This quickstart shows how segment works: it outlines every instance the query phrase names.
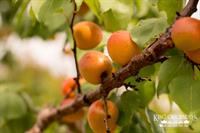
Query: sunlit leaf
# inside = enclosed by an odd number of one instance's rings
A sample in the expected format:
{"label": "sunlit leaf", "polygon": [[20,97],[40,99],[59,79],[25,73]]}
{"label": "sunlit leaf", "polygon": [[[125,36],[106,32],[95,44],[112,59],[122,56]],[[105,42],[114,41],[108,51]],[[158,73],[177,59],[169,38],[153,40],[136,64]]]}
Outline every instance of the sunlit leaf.
{"label": "sunlit leaf", "polygon": [[176,12],[179,12],[183,7],[183,0],[158,0],[158,7],[160,10],[164,10],[167,14],[168,19],[168,23],[171,24],[174,20],[176,16]]}
{"label": "sunlit leaf", "polygon": [[77,8],[77,10],[79,10],[81,5],[83,1],[84,0],[75,0]]}
{"label": "sunlit leaf", "polygon": [[32,0],[31,3],[32,8],[35,15],[38,20],[39,21],[48,27],[49,30],[52,31],[57,29],[65,23],[67,23],[67,22],[71,15],[73,10],[73,3],[69,0],[57,0],[59,1],[51,0],[41,0],[43,1],[37,0]]}
{"label": "sunlit leaf", "polygon": [[158,93],[163,92],[168,92],[168,86],[171,81],[176,77],[180,75],[185,75],[192,76],[192,67],[190,63],[182,57],[180,56],[176,56],[174,57],[173,57],[169,59],[163,63],[162,64],[160,68],[160,70],[158,76],[158,85],[157,87]]}
{"label": "sunlit leaf", "polygon": [[186,75],[187,76],[181,76],[177,77],[174,79],[172,81],[169,85],[170,96],[172,97],[172,98],[179,106],[185,113],[195,113],[200,111],[200,105],[199,101],[200,91],[199,86],[200,88],[200,81],[198,80],[194,80],[191,75],[190,77]]}
{"label": "sunlit leaf", "polygon": [[144,47],[146,46],[145,44],[153,38],[156,38],[159,34],[164,32],[165,31],[167,26],[168,26],[166,19],[166,17],[165,16],[158,18],[154,18],[143,20],[142,20],[138,23],[136,27],[134,27],[131,31],[133,39],[140,47]]}

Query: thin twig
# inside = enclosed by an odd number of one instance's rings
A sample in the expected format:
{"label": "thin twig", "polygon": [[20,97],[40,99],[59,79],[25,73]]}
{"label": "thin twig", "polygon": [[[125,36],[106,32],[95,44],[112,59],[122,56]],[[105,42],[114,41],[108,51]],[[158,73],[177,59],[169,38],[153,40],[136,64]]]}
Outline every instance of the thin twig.
{"label": "thin twig", "polygon": [[111,116],[109,115],[108,111],[107,98],[105,97],[103,97],[104,106],[104,110],[106,115],[104,121],[106,129],[106,133],[110,133],[110,129],[108,124],[108,120],[109,120]]}
{"label": "thin twig", "polygon": [[76,68],[77,76],[75,79],[77,85],[78,91],[78,93],[81,93],[81,86],[79,81],[80,77],[80,74],[78,66],[77,55],[77,47],[74,35],[73,27],[76,14],[77,6],[75,2],[75,0],[72,0],[74,6],[74,10],[71,21],[70,26],[71,34],[72,32],[73,42],[74,46],[72,50],[73,50],[73,52],[75,63]]}

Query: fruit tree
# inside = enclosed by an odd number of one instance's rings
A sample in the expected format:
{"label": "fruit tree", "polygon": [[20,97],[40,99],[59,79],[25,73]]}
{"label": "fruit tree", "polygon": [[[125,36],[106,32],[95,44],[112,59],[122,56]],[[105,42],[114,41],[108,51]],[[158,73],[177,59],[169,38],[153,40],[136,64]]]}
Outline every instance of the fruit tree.
{"label": "fruit tree", "polygon": [[[52,133],[56,132],[61,133],[65,132],[74,133],[180,133],[184,132],[191,133],[196,133],[200,132],[200,101],[199,103],[200,92],[200,18],[192,16],[195,12],[200,13],[197,9],[199,0],[87,0],[1,0],[0,5],[0,120],[0,132],[5,133]],[[34,63],[34,58],[29,58],[29,56],[17,56],[16,51],[22,49],[22,44],[14,46],[16,42],[11,39],[17,36],[22,41],[27,39],[36,40],[39,38],[45,42],[52,43],[60,39],[61,33],[65,36],[61,44],[60,54],[56,60],[46,50],[47,45],[42,53],[47,54],[42,62],[37,51],[33,52],[38,58],[38,63]],[[47,71],[48,67],[41,67],[41,63],[49,65],[43,62],[49,59],[53,60],[53,68],[58,67],[56,70],[61,71],[58,62],[59,58],[65,58],[68,64],[64,66],[69,72],[63,76],[53,76]],[[25,53],[28,55],[27,49],[24,49]],[[33,47],[28,48],[34,51]],[[62,62],[63,67],[66,63]],[[56,48],[51,51],[55,52]],[[71,64],[73,67],[69,69]]]}

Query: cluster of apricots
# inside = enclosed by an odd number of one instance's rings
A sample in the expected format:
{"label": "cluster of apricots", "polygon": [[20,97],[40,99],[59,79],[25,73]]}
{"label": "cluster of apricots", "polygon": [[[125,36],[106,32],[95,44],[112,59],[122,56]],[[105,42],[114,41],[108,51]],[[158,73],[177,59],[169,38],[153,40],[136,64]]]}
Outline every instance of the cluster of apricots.
{"label": "cluster of apricots", "polygon": [[[112,71],[113,69],[111,60],[103,53],[98,51],[92,50],[91,49],[95,48],[102,41],[103,37],[103,33],[100,27],[96,24],[92,22],[88,21],[84,21],[78,23],[73,26],[73,35],[78,48],[82,50],[91,50],[86,52],[81,58],[78,63],[79,70],[82,77],[87,81],[92,84],[99,84],[103,82],[103,79],[112,76]],[[188,17],[184,17],[177,20],[172,27],[171,37],[176,47],[184,52],[188,57],[191,60],[195,63],[200,64],[200,21],[196,19]],[[137,45],[132,39],[130,33],[127,31],[117,31],[112,33],[107,42],[107,47],[108,53],[112,60],[114,62],[122,66],[127,65],[130,60],[134,57],[141,53],[140,49]],[[87,120],[93,132],[98,133],[106,133],[105,117],[106,117],[104,102],[103,100],[97,100],[91,104],[88,110]],[[75,100],[75,95],[74,90],[78,87],[73,77],[65,80],[62,88],[63,94],[68,96],[62,103],[62,105],[68,105],[72,104]],[[117,125],[118,114],[118,110],[115,104],[111,101],[107,100],[108,113],[110,117],[108,120],[108,125],[111,132],[112,133],[115,129]],[[63,117],[63,121],[68,122],[74,122],[83,118],[84,114],[83,108],[72,114]],[[86,7],[82,7],[82,10],[87,10]]]}
{"label": "cluster of apricots", "polygon": [[[105,111],[104,102],[103,100],[97,100],[91,104],[88,110],[88,114],[87,116],[88,122],[90,126],[94,133],[106,133],[106,128],[104,118],[105,120],[106,115]],[[76,100],[75,93],[76,92],[74,92],[77,87],[76,81],[72,78],[66,78],[68,79],[64,80],[62,87],[62,92],[64,96],[68,96],[62,101],[61,106],[69,106]],[[111,133],[114,132],[115,128],[117,127],[116,123],[118,118],[118,109],[114,103],[112,101],[108,100],[107,101],[108,115],[109,113],[110,117],[108,120],[108,125],[111,132]],[[80,109],[73,113],[65,116],[62,118],[62,122],[69,123],[73,123],[81,120],[82,119],[83,119],[85,113],[83,109]]]}
{"label": "cluster of apricots", "polygon": [[[111,60],[103,53],[98,51],[92,50],[91,49],[95,48],[102,41],[103,35],[101,28],[96,24],[92,22],[87,21],[83,21],[78,23],[74,25],[73,30],[73,34],[78,48],[82,50],[91,50],[86,52],[81,58],[78,63],[80,73],[83,78],[87,81],[92,84],[99,84],[103,82],[104,78],[108,78],[108,77],[112,76],[112,71],[113,69]],[[107,48],[110,58],[111,56],[112,61],[122,66],[127,65],[131,58],[141,53],[140,49],[137,45],[132,39],[130,33],[127,31],[117,31],[112,33],[108,40],[107,44]],[[90,126],[94,133],[106,133],[106,128],[104,120],[106,116],[104,109],[104,102],[101,100],[97,100],[89,107],[87,119]],[[112,116],[108,119],[108,125],[111,132],[114,132],[116,126],[118,115],[118,110],[115,104],[111,101],[107,100],[108,115]]]}
{"label": "cluster of apricots", "polygon": [[198,20],[194,18],[186,17],[184,17],[177,20],[172,27],[172,31],[171,36],[174,43],[176,47],[184,52],[190,60],[197,64],[200,64],[200,20]]}
{"label": "cluster of apricots", "polygon": [[[102,83],[103,78],[111,76],[113,68],[112,67],[112,63],[108,57],[101,52],[92,50],[87,52],[86,53],[80,60],[79,63],[79,69],[82,76],[89,82],[93,84],[98,84]],[[141,53],[140,49],[132,39],[130,33],[126,31],[119,31],[112,33],[112,34],[108,40],[107,45],[108,52],[112,60],[116,63],[123,66],[127,64],[130,60],[133,57]],[[77,23],[73,28],[74,32],[74,37],[78,48],[82,50],[89,50],[96,47],[102,40],[103,36],[103,34],[101,28],[96,24],[92,22],[86,21],[85,21]]]}

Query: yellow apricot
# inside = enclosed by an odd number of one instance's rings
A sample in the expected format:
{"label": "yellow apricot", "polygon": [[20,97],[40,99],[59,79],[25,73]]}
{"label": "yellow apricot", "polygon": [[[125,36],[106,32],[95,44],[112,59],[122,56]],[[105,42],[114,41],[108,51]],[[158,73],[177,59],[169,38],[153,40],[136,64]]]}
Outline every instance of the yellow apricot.
{"label": "yellow apricot", "polygon": [[74,35],[76,43],[77,43],[77,47],[80,49],[85,50],[91,49],[95,47],[101,42],[103,35],[102,36],[102,31],[98,25],[92,22],[86,21],[82,21],[84,22],[80,22],[74,25],[73,30]]}
{"label": "yellow apricot", "polygon": [[[98,100],[91,104],[91,106],[89,108],[87,118],[89,124],[94,133],[106,133],[106,128],[104,120],[106,118],[106,114],[104,110],[104,102],[102,100]],[[113,133],[117,125],[116,123],[118,118],[118,109],[115,104],[111,101],[107,100],[108,113],[110,116],[110,118],[108,120],[108,126],[111,132],[112,133]]]}
{"label": "yellow apricot", "polygon": [[62,92],[64,96],[68,95],[70,97],[74,97],[75,95],[74,90],[75,90],[77,86],[76,81],[72,78],[68,78],[64,80],[62,86]]}
{"label": "yellow apricot", "polygon": [[200,21],[196,19],[188,17],[184,17],[179,19],[173,24],[172,29],[171,36],[174,43],[177,48],[184,51],[192,51],[200,48]]}
{"label": "yellow apricot", "polygon": [[89,51],[80,59],[79,64],[79,69],[82,76],[89,82],[93,84],[98,84],[102,82],[102,76],[110,76],[112,71],[112,66],[111,62],[108,57],[103,54],[103,53],[96,51]]}
{"label": "yellow apricot", "polygon": [[131,59],[133,57],[137,55],[141,52],[139,48],[136,44],[131,38],[131,36],[129,32],[125,31],[117,31],[112,34],[109,39],[107,45],[108,52],[113,61],[121,65],[126,65]]}
{"label": "yellow apricot", "polygon": [[185,52],[189,59],[195,63],[198,64],[200,64],[200,49],[197,49],[197,50],[186,52]]}

